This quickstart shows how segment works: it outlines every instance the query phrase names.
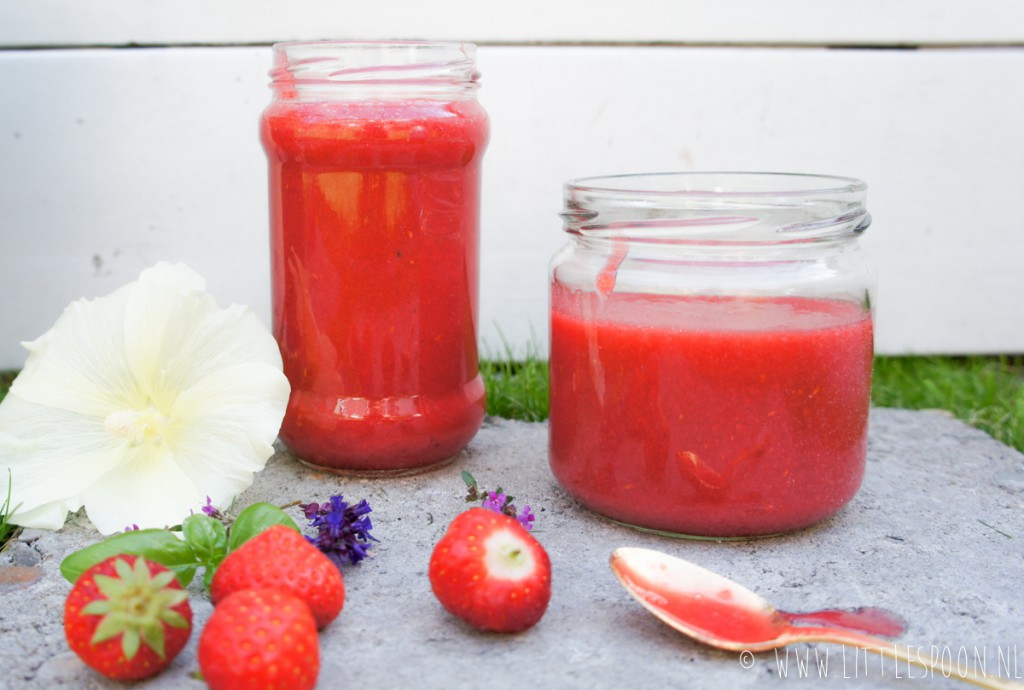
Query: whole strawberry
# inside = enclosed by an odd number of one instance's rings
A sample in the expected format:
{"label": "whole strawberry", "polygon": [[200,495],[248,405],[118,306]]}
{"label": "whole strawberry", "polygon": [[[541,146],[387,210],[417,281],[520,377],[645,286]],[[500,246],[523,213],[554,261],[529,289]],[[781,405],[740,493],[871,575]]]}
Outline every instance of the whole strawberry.
{"label": "whole strawberry", "polygon": [[120,680],[135,680],[149,677],[165,669],[186,644],[192,630],[192,613],[186,594],[170,570],[136,555],[119,555],[107,559],[85,571],[75,583],[65,603],[64,626],[68,645],[86,664],[108,677]]}
{"label": "whole strawberry", "polygon": [[227,596],[240,590],[269,587],[288,591],[302,599],[312,612],[318,628],[322,628],[337,617],[344,605],[345,589],[341,572],[326,556],[296,531],[276,524],[247,541],[227,556],[217,569],[210,586],[211,601],[216,605]]}
{"label": "whole strawberry", "polygon": [[216,608],[204,627],[199,643],[198,658],[201,674],[211,690],[264,690],[268,688],[280,688],[290,690],[311,690],[316,684],[320,665],[316,622],[306,604],[298,597],[283,590],[263,588],[238,591],[226,597]]}
{"label": "whole strawberry", "polygon": [[473,508],[456,517],[434,549],[429,566],[429,576],[433,592],[444,608],[457,617],[479,629],[507,633],[522,631],[536,624],[546,611],[551,592],[551,570],[548,555],[539,542],[526,531],[515,518],[481,508]]}

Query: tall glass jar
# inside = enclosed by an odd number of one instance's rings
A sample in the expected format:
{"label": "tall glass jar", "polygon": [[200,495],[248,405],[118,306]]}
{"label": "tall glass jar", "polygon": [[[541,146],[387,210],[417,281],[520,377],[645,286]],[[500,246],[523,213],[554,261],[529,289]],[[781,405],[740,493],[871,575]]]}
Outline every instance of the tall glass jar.
{"label": "tall glass jar", "polygon": [[774,534],[802,528],[835,513],[855,495],[864,474],[873,349],[872,274],[856,242],[869,223],[863,182],[845,178],[787,174],[671,173],[582,179],[567,183],[564,219],[568,242],[551,263],[550,463],[556,479],[586,506],[615,520],[646,529],[683,536],[725,538]]}
{"label": "tall glass jar", "polygon": [[261,119],[261,137],[269,162],[273,327],[293,390],[280,436],[305,463],[340,472],[395,474],[421,470],[453,458],[471,439],[483,421],[485,397],[477,356],[480,167],[489,132],[488,118],[474,96],[478,87],[474,45],[430,42],[318,42],[274,45],[273,99]]}

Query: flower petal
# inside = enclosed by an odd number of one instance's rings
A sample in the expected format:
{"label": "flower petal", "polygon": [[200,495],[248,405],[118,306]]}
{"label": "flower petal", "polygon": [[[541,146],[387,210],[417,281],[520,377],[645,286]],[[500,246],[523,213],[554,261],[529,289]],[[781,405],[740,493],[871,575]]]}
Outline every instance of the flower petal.
{"label": "flower petal", "polygon": [[193,434],[232,436],[241,435],[251,444],[261,449],[268,447],[278,434],[287,404],[290,390],[289,383],[281,370],[262,364],[243,363],[221,369],[208,375],[194,385],[180,393],[171,414],[177,425]]}
{"label": "flower petal", "polygon": [[139,406],[138,390],[127,365],[124,343],[124,312],[130,293],[130,284],[96,300],[78,300],[67,307],[52,328],[33,342],[23,343],[30,353],[22,371],[15,380],[8,395],[18,397],[41,406],[102,418],[115,409]]}
{"label": "flower petal", "polygon": [[126,344],[129,364],[141,386],[162,410],[169,410],[177,393],[188,388],[211,372],[238,363],[259,362],[281,369],[281,357],[276,344],[267,329],[249,309],[235,305],[222,310],[211,296],[201,293],[195,288],[194,273],[185,267],[162,264],[143,272],[128,302],[125,318]]}
{"label": "flower petal", "polygon": [[64,501],[56,501],[43,504],[32,510],[23,510],[19,509],[13,512],[9,519],[12,524],[33,528],[57,530],[62,528],[66,521],[68,513],[77,511],[81,506],[80,502]]}
{"label": "flower petal", "polygon": [[251,484],[253,472],[261,470],[274,451],[272,444],[279,430],[289,395],[289,384],[280,370],[264,364],[239,364],[210,374],[179,395],[171,415],[174,421],[173,440],[177,461],[193,482],[208,489],[215,505],[226,505]]}
{"label": "flower petal", "polygon": [[56,514],[62,511],[61,518],[54,528],[60,528],[68,511],[76,511],[82,505],[81,496],[83,489],[116,465],[119,457],[118,441],[104,431],[101,420],[60,410],[42,407],[9,395],[0,404],[0,429],[17,431],[17,436],[7,431],[0,432],[0,471],[6,484],[8,469],[11,473],[12,505],[17,507],[10,520],[16,524],[35,527],[52,527]]}
{"label": "flower petal", "polygon": [[125,525],[136,524],[142,529],[167,527],[177,524],[204,503],[205,491],[193,483],[174,460],[173,453],[165,447],[139,445],[129,449],[123,462],[94,482],[82,492],[83,502],[89,519],[102,534],[109,534],[124,529]]}

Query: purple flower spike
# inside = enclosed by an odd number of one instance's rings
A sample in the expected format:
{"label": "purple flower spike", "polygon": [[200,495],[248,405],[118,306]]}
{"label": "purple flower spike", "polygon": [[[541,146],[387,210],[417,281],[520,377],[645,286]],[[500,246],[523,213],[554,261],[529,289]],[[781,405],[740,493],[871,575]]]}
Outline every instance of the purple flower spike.
{"label": "purple flower spike", "polygon": [[369,533],[372,528],[372,522],[366,515],[373,511],[365,499],[354,505],[345,502],[342,495],[330,496],[330,502],[302,504],[300,507],[310,524],[318,533],[314,536],[306,536],[306,539],[320,550],[340,568],[345,560],[354,565],[368,556],[368,549],[371,541],[379,541]]}
{"label": "purple flower spike", "polygon": [[483,499],[482,507],[497,513],[502,513],[507,499],[506,494],[499,492],[488,492],[484,500]]}
{"label": "purple flower spike", "polygon": [[477,483],[475,478],[467,471],[462,471],[462,478],[469,490],[465,501],[475,503],[479,500],[482,508],[514,518],[528,531],[533,529],[533,523],[536,519],[536,515],[531,512],[530,506],[526,506],[520,513],[514,504],[514,498],[506,494],[501,487],[494,491],[488,491],[481,488]]}
{"label": "purple flower spike", "polygon": [[201,509],[203,513],[217,520],[223,520],[225,516],[213,505],[210,496],[206,496],[206,504]]}
{"label": "purple flower spike", "polygon": [[522,510],[520,514],[516,516],[517,521],[528,531],[532,531],[533,527],[532,523],[535,521],[536,517],[531,511],[530,506],[526,505]]}

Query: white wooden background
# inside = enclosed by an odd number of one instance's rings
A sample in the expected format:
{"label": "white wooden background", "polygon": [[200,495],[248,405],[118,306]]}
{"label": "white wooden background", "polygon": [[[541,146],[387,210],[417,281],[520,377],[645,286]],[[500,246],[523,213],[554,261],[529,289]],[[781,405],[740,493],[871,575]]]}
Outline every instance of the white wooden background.
{"label": "white wooden background", "polygon": [[474,0],[313,1],[225,0],[0,0],[0,368],[20,367],[25,354],[19,343],[42,334],[73,298],[105,294],[157,260],[185,261],[204,274],[219,301],[248,303],[269,322],[265,163],[255,124],[269,97],[266,74],[272,41],[325,38],[427,38],[477,41],[483,82],[480,98],[492,117],[493,136],[485,158],[481,335],[485,351],[497,352],[504,336],[520,354],[531,341],[546,352],[546,263],[563,241],[560,226],[561,184],[570,177],[630,172],[731,169],[819,172],[861,177],[870,184],[869,207],[876,221],[863,240],[879,270],[878,350],[885,353],[1024,352],[1024,19],[1020,0],[580,0],[491,3]]}

